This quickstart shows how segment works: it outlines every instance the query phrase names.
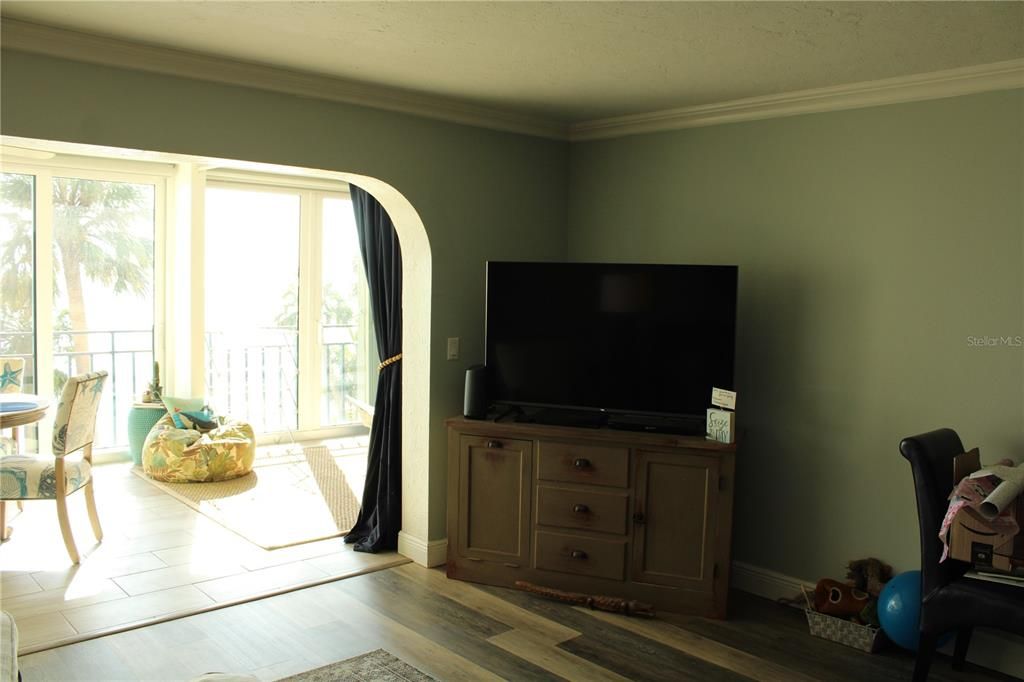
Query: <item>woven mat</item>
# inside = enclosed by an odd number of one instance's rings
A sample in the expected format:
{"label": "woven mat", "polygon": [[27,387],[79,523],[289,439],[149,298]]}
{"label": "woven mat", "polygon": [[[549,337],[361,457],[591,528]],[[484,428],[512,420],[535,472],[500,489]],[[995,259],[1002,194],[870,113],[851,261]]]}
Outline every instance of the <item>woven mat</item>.
{"label": "woven mat", "polygon": [[[269,550],[342,535],[352,528],[358,516],[363,478],[365,474],[366,451],[364,446],[333,452],[326,447],[310,447],[291,452],[259,448],[252,473],[229,481],[196,483],[166,483],[149,479],[139,466],[132,470],[140,477],[255,544]],[[349,478],[359,487],[353,491]]]}
{"label": "woven mat", "polygon": [[348,659],[282,679],[277,682],[332,682],[340,680],[363,682],[431,682],[435,679],[399,659],[382,648],[372,652]]}

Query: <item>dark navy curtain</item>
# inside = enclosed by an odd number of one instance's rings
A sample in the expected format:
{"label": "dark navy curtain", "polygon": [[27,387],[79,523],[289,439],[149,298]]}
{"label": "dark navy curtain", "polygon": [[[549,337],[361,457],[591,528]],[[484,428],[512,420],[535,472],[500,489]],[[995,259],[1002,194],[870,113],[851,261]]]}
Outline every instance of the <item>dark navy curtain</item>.
{"label": "dark navy curtain", "polygon": [[355,543],[355,551],[372,552],[397,548],[397,539],[401,524],[401,429],[402,261],[399,241],[391,219],[383,208],[370,194],[351,184],[350,189],[362,257],[365,269],[380,361],[379,376],[369,443],[367,474],[358,521],[344,539],[346,543]]}

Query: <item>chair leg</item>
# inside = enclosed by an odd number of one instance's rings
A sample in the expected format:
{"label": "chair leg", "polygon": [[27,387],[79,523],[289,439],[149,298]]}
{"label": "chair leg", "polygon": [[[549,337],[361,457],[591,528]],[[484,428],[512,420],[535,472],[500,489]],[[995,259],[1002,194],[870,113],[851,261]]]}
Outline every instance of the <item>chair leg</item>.
{"label": "chair leg", "polygon": [[65,497],[62,495],[56,499],[57,512],[59,524],[65,546],[73,564],[79,564],[79,556],[70,525],[67,510]]}
{"label": "chair leg", "polygon": [[9,536],[8,529],[6,525],[6,501],[0,500],[0,542],[6,541]]}
{"label": "chair leg", "polygon": [[926,682],[928,676],[931,663],[938,640],[938,635],[921,633],[917,651],[916,659],[913,674],[913,682]]}
{"label": "chair leg", "polygon": [[[20,454],[21,450],[20,435],[21,427],[15,427],[12,431],[13,439],[15,442],[15,454]],[[19,499],[16,501],[17,507],[19,511],[23,511],[23,501]]]}
{"label": "chair leg", "polygon": [[963,669],[973,630],[973,627],[965,627],[958,630],[955,646],[952,664],[953,669],[959,671]]}
{"label": "chair leg", "polygon": [[[102,541],[103,534],[96,508],[93,489],[93,480],[92,474],[84,487],[84,492],[89,519],[95,536],[98,541]],[[92,442],[85,446],[83,453],[83,458],[91,467],[92,461]]]}
{"label": "chair leg", "polygon": [[73,564],[79,564],[79,556],[70,525],[66,505],[66,484],[63,457],[57,457],[55,461],[56,493],[56,502],[59,525],[66,548]]}
{"label": "chair leg", "polygon": [[66,498],[60,495],[56,500],[58,520],[63,539],[68,553],[74,565],[79,563],[79,556],[70,526],[66,504]]}
{"label": "chair leg", "polygon": [[84,485],[84,493],[88,515],[95,536],[98,542],[103,540],[103,532],[100,523],[95,503],[93,488],[93,482],[91,479]]}

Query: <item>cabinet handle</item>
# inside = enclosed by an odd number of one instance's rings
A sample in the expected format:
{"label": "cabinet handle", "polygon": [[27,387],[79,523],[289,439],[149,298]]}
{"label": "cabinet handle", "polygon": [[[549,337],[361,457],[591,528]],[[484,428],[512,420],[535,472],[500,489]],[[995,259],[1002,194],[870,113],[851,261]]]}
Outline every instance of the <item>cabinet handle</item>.
{"label": "cabinet handle", "polygon": [[486,443],[486,447],[490,449],[499,449],[502,447],[502,443],[497,440],[488,440]]}
{"label": "cabinet handle", "polygon": [[589,557],[586,552],[581,550],[572,550],[570,554],[570,558],[577,560],[585,560]]}
{"label": "cabinet handle", "polygon": [[584,514],[590,511],[588,506],[584,504],[574,504],[572,507],[572,512],[577,513]]}
{"label": "cabinet handle", "polygon": [[577,469],[584,469],[591,468],[591,463],[589,459],[583,458],[574,458],[572,465]]}
{"label": "cabinet handle", "polygon": [[636,525],[643,525],[646,521],[644,513],[640,512],[635,512],[632,517],[633,520]]}

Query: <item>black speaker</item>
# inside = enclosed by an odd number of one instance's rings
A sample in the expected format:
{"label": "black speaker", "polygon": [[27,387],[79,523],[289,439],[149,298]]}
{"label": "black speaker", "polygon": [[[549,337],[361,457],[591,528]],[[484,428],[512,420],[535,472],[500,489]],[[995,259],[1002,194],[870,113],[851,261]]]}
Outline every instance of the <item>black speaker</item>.
{"label": "black speaker", "polygon": [[466,369],[464,401],[464,417],[472,419],[484,419],[487,413],[488,403],[486,396],[486,374],[484,365],[475,365]]}

